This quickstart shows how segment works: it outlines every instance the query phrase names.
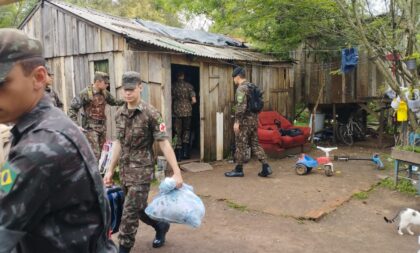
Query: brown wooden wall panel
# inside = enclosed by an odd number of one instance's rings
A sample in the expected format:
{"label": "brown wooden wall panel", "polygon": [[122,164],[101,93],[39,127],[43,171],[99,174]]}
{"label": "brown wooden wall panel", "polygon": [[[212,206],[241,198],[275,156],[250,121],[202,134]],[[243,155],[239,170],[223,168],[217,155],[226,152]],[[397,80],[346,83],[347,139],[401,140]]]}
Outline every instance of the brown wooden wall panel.
{"label": "brown wooden wall panel", "polygon": [[357,69],[357,80],[356,93],[357,91],[356,98],[359,99],[364,98],[369,96],[368,94],[368,90],[370,78],[369,77],[369,72],[370,62],[369,62],[367,54],[363,52],[362,51],[359,55],[359,62],[361,63]]}
{"label": "brown wooden wall panel", "polygon": [[156,83],[162,83],[162,76],[161,71],[162,65],[161,54],[154,53],[150,53],[152,54],[149,54],[149,63],[148,61],[149,68],[149,81]]}
{"label": "brown wooden wall panel", "polygon": [[66,56],[67,43],[71,43],[71,40],[68,40],[70,39],[72,34],[66,34],[66,25],[65,16],[66,16],[63,12],[57,11],[57,21],[56,32],[58,36],[58,52],[55,56]]}
{"label": "brown wooden wall panel", "polygon": [[172,99],[171,94],[172,89],[171,70],[171,59],[169,55],[163,55],[162,58],[162,81],[163,79],[162,88],[163,88],[162,93],[162,108],[164,108],[161,112],[163,115],[166,125],[168,134],[172,139]]}
{"label": "brown wooden wall panel", "polygon": [[81,54],[85,54],[88,52],[87,49],[87,45],[90,43],[96,43],[93,41],[89,41],[89,43],[87,43],[86,35],[87,35],[86,31],[86,27],[89,26],[84,22],[79,20],[77,23],[78,25],[78,39],[79,49],[78,53]]}
{"label": "brown wooden wall panel", "polygon": [[102,29],[100,34],[101,44],[101,52],[106,52],[113,51],[114,47],[113,42],[113,35],[110,33],[103,30]]}
{"label": "brown wooden wall panel", "polygon": [[203,129],[201,134],[202,142],[202,150],[205,152],[201,155],[204,161],[209,161],[215,158],[211,157],[212,142],[211,138],[208,138],[211,130],[211,112],[207,109],[210,107],[209,90],[209,63],[202,63],[200,67],[201,102],[202,111],[201,115],[202,121],[201,119],[202,129]]}
{"label": "brown wooden wall panel", "polygon": [[332,75],[331,78],[331,102],[334,103],[341,103],[342,99],[342,76],[340,75]]}
{"label": "brown wooden wall panel", "polygon": [[65,57],[64,60],[64,67],[65,87],[65,96],[63,96],[63,103],[66,103],[68,106],[70,103],[75,94],[74,91],[74,72],[73,57]]}

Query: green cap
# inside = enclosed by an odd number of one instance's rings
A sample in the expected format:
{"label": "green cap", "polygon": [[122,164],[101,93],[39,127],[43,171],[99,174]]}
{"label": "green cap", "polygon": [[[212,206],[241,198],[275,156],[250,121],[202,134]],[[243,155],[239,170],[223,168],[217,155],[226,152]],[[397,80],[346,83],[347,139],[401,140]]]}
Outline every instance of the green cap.
{"label": "green cap", "polygon": [[130,72],[125,72],[122,77],[122,84],[123,88],[128,90],[131,89],[135,89],[137,85],[138,84],[143,83],[147,83],[142,80],[141,81],[140,73],[133,71],[128,71]]}
{"label": "green cap", "polygon": [[43,58],[42,52],[43,50],[40,41],[30,37],[20,30],[8,28],[0,29],[0,83],[3,82],[15,63],[22,60],[33,58]]}

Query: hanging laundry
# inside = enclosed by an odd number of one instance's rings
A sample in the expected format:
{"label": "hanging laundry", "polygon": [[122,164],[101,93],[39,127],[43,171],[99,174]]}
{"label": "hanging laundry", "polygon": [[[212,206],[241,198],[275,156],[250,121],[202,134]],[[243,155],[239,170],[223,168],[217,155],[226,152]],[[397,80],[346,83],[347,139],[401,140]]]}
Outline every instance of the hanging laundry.
{"label": "hanging laundry", "polygon": [[403,122],[408,120],[408,110],[407,105],[404,101],[400,101],[399,108],[398,106],[397,113],[397,121],[399,122]]}
{"label": "hanging laundry", "polygon": [[342,59],[341,70],[343,73],[347,73],[352,70],[357,66],[358,60],[358,52],[357,48],[355,48],[351,47],[353,48],[348,48],[342,49]]}

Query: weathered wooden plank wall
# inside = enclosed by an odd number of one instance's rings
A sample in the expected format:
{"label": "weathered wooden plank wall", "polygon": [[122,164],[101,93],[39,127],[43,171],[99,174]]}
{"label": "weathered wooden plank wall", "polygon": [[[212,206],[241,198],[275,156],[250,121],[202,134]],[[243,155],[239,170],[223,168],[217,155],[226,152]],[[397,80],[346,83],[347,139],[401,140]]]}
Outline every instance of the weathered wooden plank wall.
{"label": "weathered wooden plank wall", "polygon": [[34,14],[22,28],[25,32],[42,41],[45,49],[44,55],[47,58],[86,54],[116,51],[122,51],[125,45],[124,38],[103,29],[94,26],[82,20],[71,14],[56,8],[47,2],[45,2]]}
{"label": "weathered wooden plank wall", "polygon": [[[142,98],[157,108],[162,114],[167,124],[168,133],[172,134],[171,87],[171,64],[179,64],[199,67],[200,74],[201,158],[207,161],[216,160],[216,112],[223,112],[223,153],[225,157],[230,153],[230,146],[233,139],[232,120],[231,115],[234,102],[234,87],[231,75],[234,66],[203,58],[190,58],[185,55],[172,55],[160,49],[137,45],[128,44],[124,38],[82,20],[45,2],[22,28],[26,32],[41,40],[45,49],[45,55],[55,75],[54,88],[64,103],[67,111],[72,98],[93,81],[94,61],[107,60],[109,65],[111,88],[112,95],[122,98],[121,77],[125,71],[136,71],[140,72],[142,79],[149,83],[143,87]],[[274,66],[258,64],[247,64],[247,73],[250,80],[259,85],[265,92],[265,110],[276,110],[288,116],[293,112],[293,100],[290,94],[293,84],[293,72],[290,65]],[[108,107],[107,112],[108,120],[107,124],[108,130],[107,135],[108,139],[113,135],[115,126],[114,118],[115,108]]]}
{"label": "weathered wooden plank wall", "polygon": [[333,63],[329,64],[322,64],[312,53],[296,53],[295,56],[298,63],[296,67],[294,76],[295,80],[296,101],[301,102],[303,101],[310,104],[315,104],[317,99],[319,90],[322,84],[326,85],[320,104],[343,103],[353,103],[364,102],[366,98],[378,96],[378,91],[383,83],[382,75],[377,70],[374,64],[369,58],[365,51],[359,50],[359,63],[356,69],[343,75],[332,75],[331,72],[337,70],[340,66],[340,59],[335,59]]}

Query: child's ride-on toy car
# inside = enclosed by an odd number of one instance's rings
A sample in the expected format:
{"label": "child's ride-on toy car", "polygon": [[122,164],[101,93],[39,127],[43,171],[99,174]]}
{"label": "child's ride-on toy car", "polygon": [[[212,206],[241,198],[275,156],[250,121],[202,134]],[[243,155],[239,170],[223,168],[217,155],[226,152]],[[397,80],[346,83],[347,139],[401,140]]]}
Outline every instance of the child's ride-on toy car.
{"label": "child's ride-on toy car", "polygon": [[309,173],[312,169],[317,167],[321,165],[323,165],[324,171],[326,176],[331,177],[334,173],[333,165],[332,161],[329,156],[329,152],[330,152],[337,149],[337,147],[330,148],[326,148],[320,147],[317,146],[317,148],[325,152],[326,156],[319,157],[315,159],[308,155],[304,154],[301,155],[300,159],[296,162],[295,169],[296,173],[299,175],[305,175]]}

